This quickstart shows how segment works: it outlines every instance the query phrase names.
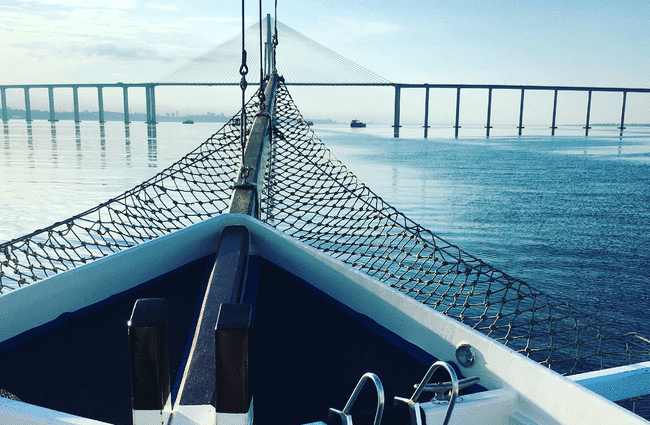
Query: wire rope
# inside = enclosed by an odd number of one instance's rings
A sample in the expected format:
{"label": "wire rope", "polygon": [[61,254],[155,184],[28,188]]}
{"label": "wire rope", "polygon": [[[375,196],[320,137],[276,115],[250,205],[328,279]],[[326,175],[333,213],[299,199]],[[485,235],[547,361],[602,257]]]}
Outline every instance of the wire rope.
{"label": "wire rope", "polygon": [[241,50],[242,58],[242,62],[240,68],[240,72],[241,78],[240,85],[242,93],[242,102],[240,122],[240,140],[242,155],[243,159],[245,149],[246,139],[246,107],[245,109],[246,101],[245,92],[247,87],[246,76],[248,72],[247,61],[247,55],[245,47],[245,0],[242,0],[242,52]]}

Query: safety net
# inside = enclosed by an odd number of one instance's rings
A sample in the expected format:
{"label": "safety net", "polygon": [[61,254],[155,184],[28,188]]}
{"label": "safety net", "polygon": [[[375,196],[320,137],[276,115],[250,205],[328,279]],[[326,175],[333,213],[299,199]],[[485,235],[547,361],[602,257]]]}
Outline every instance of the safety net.
{"label": "safety net", "polygon": [[[409,219],[372,192],[339,162],[318,138],[301,115],[284,84],[280,83],[277,90],[272,143],[267,167],[266,184],[261,196],[261,220],[297,239],[334,257],[433,308],[464,323],[561,374],[573,374],[650,360],[650,342],[634,332],[625,332],[542,292],[522,280],[512,277],[440,238]],[[232,186],[238,173],[241,159],[240,124],[237,115],[196,149],[154,177],[106,203],[44,229],[0,245],[0,293],[4,294],[56,274],[210,218],[227,210]],[[259,108],[259,90],[246,105],[247,115],[253,117]]]}

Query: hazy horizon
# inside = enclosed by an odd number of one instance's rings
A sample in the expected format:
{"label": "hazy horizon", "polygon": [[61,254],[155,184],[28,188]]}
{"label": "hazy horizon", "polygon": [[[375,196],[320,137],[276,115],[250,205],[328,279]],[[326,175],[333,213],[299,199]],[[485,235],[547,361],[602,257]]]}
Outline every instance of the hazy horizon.
{"label": "hazy horizon", "polygon": [[[613,87],[650,87],[650,4],[643,2],[615,3],[607,1],[542,1],[533,3],[498,0],[490,3],[475,0],[406,2],[349,0],[278,0],[278,20],[315,41],[392,82],[423,84],[494,84]],[[22,0],[0,6],[0,45],[4,60],[0,62],[0,85],[13,84],[152,82],[241,33],[241,2],[171,1],[116,0],[111,2],[71,0]],[[290,87],[291,94],[305,116],[327,116],[341,121],[355,117],[364,120],[392,121],[394,92],[393,87],[357,89]],[[230,116],[238,110],[241,94],[238,87],[214,89],[199,88],[182,90],[156,88],[156,104],[159,114],[181,110],[188,114],[219,110]],[[620,122],[621,96],[594,93],[592,122]],[[484,122],[487,91],[465,90],[461,104],[461,122]],[[562,94],[557,112],[568,122],[581,122],[586,108],[586,93]],[[402,90],[402,122],[422,122],[425,90]],[[552,101],[547,94],[526,93],[526,118],[546,123],[550,120]],[[511,122],[513,113],[518,114],[518,94],[513,90],[494,98],[493,121]],[[447,114],[454,113],[455,92],[438,91],[431,101],[431,121],[448,122]],[[626,121],[650,122],[647,97],[629,94]],[[121,110],[121,96],[105,88],[105,109]],[[32,108],[47,109],[47,91],[32,90]],[[56,89],[56,109],[71,109],[72,95]],[[7,90],[8,107],[16,108],[25,104],[21,90]],[[258,21],[257,2],[246,2],[246,27]],[[144,89],[129,94],[132,108],[144,110]],[[96,94],[80,90],[80,104],[97,105]],[[265,1],[262,15],[274,14],[273,2]]]}

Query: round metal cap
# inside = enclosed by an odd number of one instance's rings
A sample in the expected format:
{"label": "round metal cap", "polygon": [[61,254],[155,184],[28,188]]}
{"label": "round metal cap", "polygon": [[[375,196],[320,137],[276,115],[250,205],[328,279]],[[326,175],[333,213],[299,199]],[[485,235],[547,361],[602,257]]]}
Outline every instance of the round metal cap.
{"label": "round metal cap", "polygon": [[460,365],[467,368],[472,366],[474,363],[476,351],[471,345],[467,344],[462,344],[456,348],[456,357]]}

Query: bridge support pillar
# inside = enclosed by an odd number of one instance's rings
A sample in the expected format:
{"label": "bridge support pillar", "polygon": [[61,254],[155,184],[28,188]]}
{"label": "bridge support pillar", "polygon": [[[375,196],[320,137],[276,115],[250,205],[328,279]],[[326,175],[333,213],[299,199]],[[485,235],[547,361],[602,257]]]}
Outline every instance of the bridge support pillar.
{"label": "bridge support pillar", "polygon": [[624,124],[626,103],[627,91],[623,91],[622,109],[621,116],[621,123],[619,128],[620,132],[619,136],[622,137],[623,133],[623,131],[625,128]]}
{"label": "bridge support pillar", "polygon": [[587,110],[586,117],[586,123],[584,128],[585,130],[585,136],[588,136],[589,131],[590,127],[590,114],[592,95],[592,91],[590,90],[589,89],[588,94]]}
{"label": "bridge support pillar", "polygon": [[492,94],[492,88],[488,88],[488,97],[487,114],[486,133],[486,138],[489,138],[490,134],[490,129],[492,128],[491,123],[491,114]]}
{"label": "bridge support pillar", "polygon": [[522,135],[523,123],[524,102],[524,95],[525,91],[522,87],[521,92],[520,105],[519,124],[517,128],[518,128],[518,135],[520,136]]}
{"label": "bridge support pillar", "polygon": [[30,123],[32,122],[31,115],[30,97],[29,92],[29,87],[24,87],[25,107],[26,118],[26,122]]}
{"label": "bridge support pillar", "polygon": [[401,86],[396,84],[395,86],[395,92],[394,115],[394,138],[399,138],[400,118],[400,106]]}
{"label": "bridge support pillar", "polygon": [[79,124],[80,120],[79,106],[78,93],[78,89],[77,85],[72,87],[73,93],[73,102],[74,118],[74,122]]}
{"label": "bridge support pillar", "polygon": [[424,139],[428,138],[428,130],[430,127],[428,122],[429,120],[429,104],[430,88],[427,83],[426,85],[425,83],[425,106],[424,127]]}
{"label": "bridge support pillar", "polygon": [[455,123],[454,127],[455,131],[455,138],[458,138],[459,129],[460,127],[459,123],[460,107],[460,87],[457,88],[456,110]]}
{"label": "bridge support pillar", "polygon": [[129,125],[130,121],[129,111],[128,98],[128,88],[127,86],[123,86],[123,94],[124,114],[124,123]]}
{"label": "bridge support pillar", "polygon": [[0,90],[1,105],[2,111],[2,120],[5,122],[9,121],[8,120],[8,114],[6,98],[6,90],[3,86]]}
{"label": "bridge support pillar", "polygon": [[146,86],[146,98],[147,120],[147,124],[156,124],[155,96],[155,85],[151,84]]}
{"label": "bridge support pillar", "polygon": [[57,121],[55,116],[54,99],[54,87],[48,87],[49,107],[49,112],[50,116],[49,121],[53,123]]}
{"label": "bridge support pillar", "polygon": [[557,103],[557,99],[558,91],[556,88],[554,91],[553,111],[552,118],[551,135],[554,136],[555,134],[555,130],[557,129],[556,122]]}
{"label": "bridge support pillar", "polygon": [[105,123],[104,115],[103,94],[103,87],[101,86],[97,86],[98,94],[98,108],[99,120],[98,120],[101,124]]}

